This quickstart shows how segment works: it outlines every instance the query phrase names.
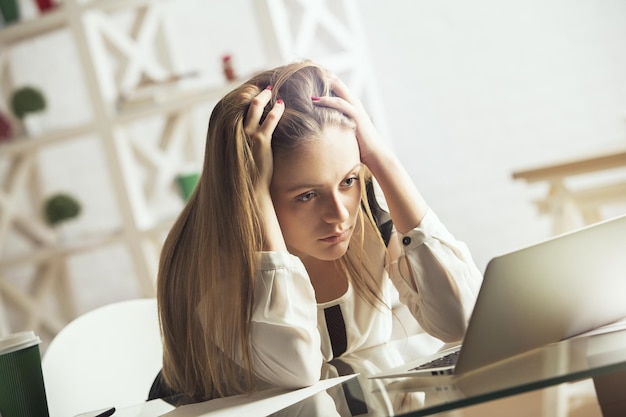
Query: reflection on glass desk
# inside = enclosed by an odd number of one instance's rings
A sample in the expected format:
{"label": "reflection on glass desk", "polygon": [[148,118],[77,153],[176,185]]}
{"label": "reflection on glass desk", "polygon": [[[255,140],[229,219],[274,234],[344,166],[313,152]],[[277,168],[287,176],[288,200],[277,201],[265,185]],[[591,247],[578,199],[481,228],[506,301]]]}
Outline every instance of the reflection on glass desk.
{"label": "reflection on glass desk", "polygon": [[[323,380],[315,386],[297,390],[276,390],[264,391],[248,396],[231,397],[176,408],[158,399],[132,408],[116,410],[112,417],[142,417],[159,415],[167,417],[268,415],[284,417],[305,416],[425,416],[466,407],[564,383],[593,378],[603,417],[626,417],[626,329],[613,330],[607,332],[588,334],[545,346],[515,357],[461,376],[408,377],[379,379],[370,377],[404,363],[432,353],[443,346],[440,342],[424,334],[410,337],[350,354],[324,365],[322,372]],[[355,377],[344,379],[338,377],[355,374]],[[98,413],[83,414],[92,417]],[[149,413],[147,406],[153,407]]]}
{"label": "reflection on glass desk", "polygon": [[325,377],[340,375],[347,371],[360,373],[357,377],[282,410],[274,415],[281,416],[313,415],[328,416],[350,416],[363,415],[386,416],[424,416],[457,409],[567,382],[593,378],[604,417],[626,416],[626,400],[622,398],[626,392],[626,329],[586,336],[581,336],[540,348],[462,376],[411,377],[380,379],[371,379],[367,377],[397,365],[399,361],[410,359],[413,346],[413,338],[376,347],[331,362],[325,368]]}

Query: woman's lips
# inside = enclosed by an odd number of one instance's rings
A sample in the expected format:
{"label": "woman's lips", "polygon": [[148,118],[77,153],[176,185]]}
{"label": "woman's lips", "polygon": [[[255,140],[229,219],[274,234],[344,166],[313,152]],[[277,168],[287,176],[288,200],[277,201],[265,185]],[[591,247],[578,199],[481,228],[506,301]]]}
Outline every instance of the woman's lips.
{"label": "woman's lips", "polygon": [[345,231],[337,233],[335,233],[331,235],[321,239],[320,240],[324,242],[334,244],[342,242],[346,240],[349,236],[349,230],[345,230]]}

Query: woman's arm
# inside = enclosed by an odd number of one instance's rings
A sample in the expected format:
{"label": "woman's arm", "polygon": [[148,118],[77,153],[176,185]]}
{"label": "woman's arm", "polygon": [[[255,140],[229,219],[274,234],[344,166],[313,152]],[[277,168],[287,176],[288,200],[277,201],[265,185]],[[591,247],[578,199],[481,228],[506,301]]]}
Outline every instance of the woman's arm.
{"label": "woman's arm", "polygon": [[359,146],[361,162],[369,168],[383,192],[396,230],[404,234],[417,226],[428,210],[428,206],[407,172],[396,156],[384,142],[379,133],[372,123],[361,102],[353,96],[342,81],[335,77],[332,81],[332,90],[338,97],[314,97],[312,101],[318,105],[336,108],[351,117],[356,123],[356,136]]}
{"label": "woman's arm", "polygon": [[474,263],[466,245],[453,237],[439,220],[434,212],[428,211],[418,227],[405,234],[396,233],[391,239],[390,248],[394,261],[387,267],[390,278],[398,290],[401,302],[407,306],[422,328],[432,335],[446,342],[458,341],[463,338],[482,280],[482,275]]}
{"label": "woman's arm", "polygon": [[253,364],[257,376],[273,385],[292,388],[312,385],[319,380],[323,360],[320,348],[320,336],[317,327],[317,307],[314,291],[304,266],[298,258],[285,252],[260,252],[258,256],[258,268],[255,289],[255,304],[252,316],[252,323],[251,337]]}
{"label": "woman's arm", "polygon": [[262,123],[260,121],[265,107],[271,100],[271,87],[268,87],[257,95],[251,102],[246,117],[244,131],[252,141],[253,155],[258,174],[257,180],[255,184],[255,195],[259,209],[261,213],[264,230],[263,250],[267,251],[282,250],[287,251],[270,193],[270,187],[273,171],[273,159],[271,145],[272,135],[285,109],[282,100],[277,101]]}
{"label": "woman's arm", "polygon": [[360,101],[351,95],[347,87],[338,79],[334,78],[332,88],[337,97],[312,98],[317,105],[336,108],[351,117],[356,123],[356,135],[359,145],[361,161],[369,168],[382,192],[399,239],[392,239],[390,250],[394,261],[389,267],[390,275],[400,293],[401,299],[409,308],[424,329],[433,335],[445,341],[459,340],[463,337],[482,277],[464,244],[456,240],[443,226],[427,204],[398,158],[384,142],[373,125]]}
{"label": "woman's arm", "polygon": [[263,223],[263,252],[258,253],[254,290],[254,304],[251,321],[251,348],[253,367],[257,376],[272,385],[291,388],[309,386],[319,381],[322,361],[319,333],[317,327],[317,307],[314,291],[307,273],[301,261],[288,253],[269,190],[273,172],[273,159],[271,145],[272,135],[284,111],[284,104],[278,99],[262,123],[260,122],[264,109],[271,99],[271,88],[267,87],[252,100],[246,117],[244,129],[252,142],[254,159],[258,175],[255,185],[255,195]]}

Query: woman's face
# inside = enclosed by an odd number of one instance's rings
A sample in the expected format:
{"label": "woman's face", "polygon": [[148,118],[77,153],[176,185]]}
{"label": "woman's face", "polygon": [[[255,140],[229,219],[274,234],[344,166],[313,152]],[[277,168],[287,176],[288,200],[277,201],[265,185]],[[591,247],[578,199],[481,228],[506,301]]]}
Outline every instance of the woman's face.
{"label": "woman's face", "polygon": [[336,260],[345,254],[354,229],[360,204],[361,192],[359,177],[361,167],[359,150],[354,131],[348,127],[330,126],[324,129],[321,136],[307,143],[301,151],[274,159],[273,175],[270,189],[272,198],[285,241],[290,252],[304,260],[309,256],[321,260]]}

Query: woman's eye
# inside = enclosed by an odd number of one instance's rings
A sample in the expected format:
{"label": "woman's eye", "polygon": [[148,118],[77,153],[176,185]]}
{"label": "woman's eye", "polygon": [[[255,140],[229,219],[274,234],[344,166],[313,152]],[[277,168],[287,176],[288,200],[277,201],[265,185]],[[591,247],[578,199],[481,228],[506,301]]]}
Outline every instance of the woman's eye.
{"label": "woman's eye", "polygon": [[315,193],[313,192],[308,192],[298,196],[297,199],[298,201],[305,202],[309,201],[315,197]]}
{"label": "woman's eye", "polygon": [[357,180],[358,182],[358,177],[351,177],[344,180],[343,185],[346,186],[350,187],[354,185]]}

